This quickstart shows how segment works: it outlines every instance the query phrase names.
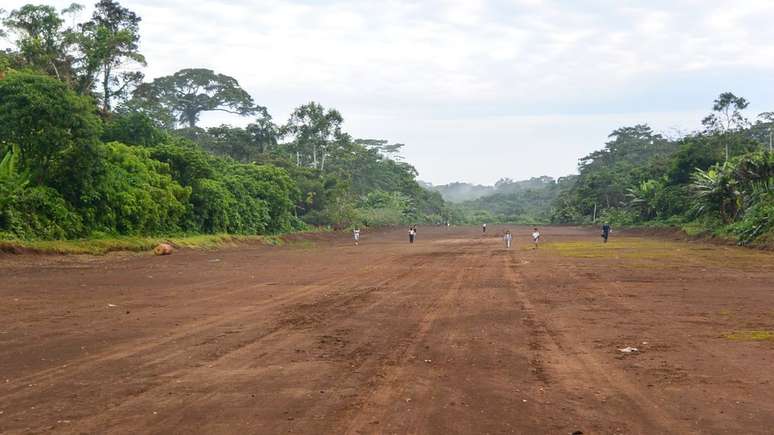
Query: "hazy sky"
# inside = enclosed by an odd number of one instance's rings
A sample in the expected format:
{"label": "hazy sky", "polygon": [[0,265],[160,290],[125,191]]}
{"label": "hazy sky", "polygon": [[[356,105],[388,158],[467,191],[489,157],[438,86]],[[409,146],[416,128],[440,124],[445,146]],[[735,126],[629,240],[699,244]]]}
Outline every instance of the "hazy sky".
{"label": "hazy sky", "polygon": [[[483,1],[319,0],[279,1],[125,0],[120,3],[141,15],[141,48],[149,63],[145,73],[149,79],[188,67],[205,67],[233,76],[281,123],[295,106],[314,100],[342,111],[346,128],[354,137],[383,138],[407,144],[404,155],[420,171],[420,178],[438,184],[459,180],[490,184],[502,177],[520,179],[542,175],[561,176],[575,171],[578,158],[602,146],[609,132],[620,126],[646,122],[665,134],[695,130],[719,93],[728,90],[751,100],[749,116],[774,108],[774,1],[658,0],[537,0]],[[206,123],[243,123],[239,118],[204,118]],[[3,8],[11,10],[27,1],[2,0]],[[73,1],[38,1],[62,7]]]}

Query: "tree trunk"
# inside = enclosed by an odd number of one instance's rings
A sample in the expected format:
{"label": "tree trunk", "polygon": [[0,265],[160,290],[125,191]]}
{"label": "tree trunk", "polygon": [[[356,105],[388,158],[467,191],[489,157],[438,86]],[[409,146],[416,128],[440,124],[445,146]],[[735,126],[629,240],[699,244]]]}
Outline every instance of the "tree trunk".
{"label": "tree trunk", "polygon": [[58,69],[54,61],[50,61],[51,65],[55,73],[57,79],[61,81],[61,77]]}
{"label": "tree trunk", "polygon": [[103,112],[107,114],[110,110],[110,85],[109,81],[110,75],[110,68],[107,66],[105,66],[103,77]]}

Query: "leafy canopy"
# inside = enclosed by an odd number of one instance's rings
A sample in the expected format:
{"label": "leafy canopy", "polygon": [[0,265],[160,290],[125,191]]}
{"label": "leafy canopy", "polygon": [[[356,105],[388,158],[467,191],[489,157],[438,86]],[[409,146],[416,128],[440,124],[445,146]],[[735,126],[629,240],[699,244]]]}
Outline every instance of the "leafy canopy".
{"label": "leafy canopy", "polygon": [[173,127],[169,123],[178,123],[194,128],[199,120],[201,113],[209,111],[221,111],[241,115],[248,115],[265,112],[264,108],[255,106],[251,96],[241,88],[237,80],[224,74],[218,74],[209,69],[199,68],[190,68],[178,71],[172,75],[156,78],[150,83],[141,84],[133,93],[132,107],[152,113],[159,114],[165,122],[167,127]]}

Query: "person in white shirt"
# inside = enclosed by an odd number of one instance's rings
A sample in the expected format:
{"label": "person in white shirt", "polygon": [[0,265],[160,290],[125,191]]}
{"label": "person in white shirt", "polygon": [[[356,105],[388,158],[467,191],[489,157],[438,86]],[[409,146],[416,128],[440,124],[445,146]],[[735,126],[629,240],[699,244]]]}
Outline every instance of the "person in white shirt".
{"label": "person in white shirt", "polygon": [[504,239],[507,250],[508,249],[511,247],[512,239],[512,235],[510,231],[511,230],[507,230],[505,234],[503,239]]}
{"label": "person in white shirt", "polygon": [[485,233],[486,233],[487,225],[488,224],[484,223],[482,225],[482,232]]}
{"label": "person in white shirt", "polygon": [[416,234],[416,230],[414,227],[410,227],[409,232],[409,240],[411,244],[413,244],[415,239]]}
{"label": "person in white shirt", "polygon": [[537,228],[534,228],[534,232],[532,234],[533,241],[534,245],[534,249],[536,249],[538,248],[538,244],[540,240],[541,235]]}
{"label": "person in white shirt", "polygon": [[354,244],[357,245],[359,244],[360,234],[360,229],[356,227],[356,228],[353,229],[353,234]]}

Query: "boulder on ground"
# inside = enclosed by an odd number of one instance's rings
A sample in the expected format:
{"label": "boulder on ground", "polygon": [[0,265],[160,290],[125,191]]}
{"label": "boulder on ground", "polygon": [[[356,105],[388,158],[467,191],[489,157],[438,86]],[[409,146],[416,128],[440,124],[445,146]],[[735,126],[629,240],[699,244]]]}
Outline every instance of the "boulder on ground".
{"label": "boulder on ground", "polygon": [[154,254],[157,255],[171,255],[174,249],[170,244],[165,243],[161,243],[154,248]]}

